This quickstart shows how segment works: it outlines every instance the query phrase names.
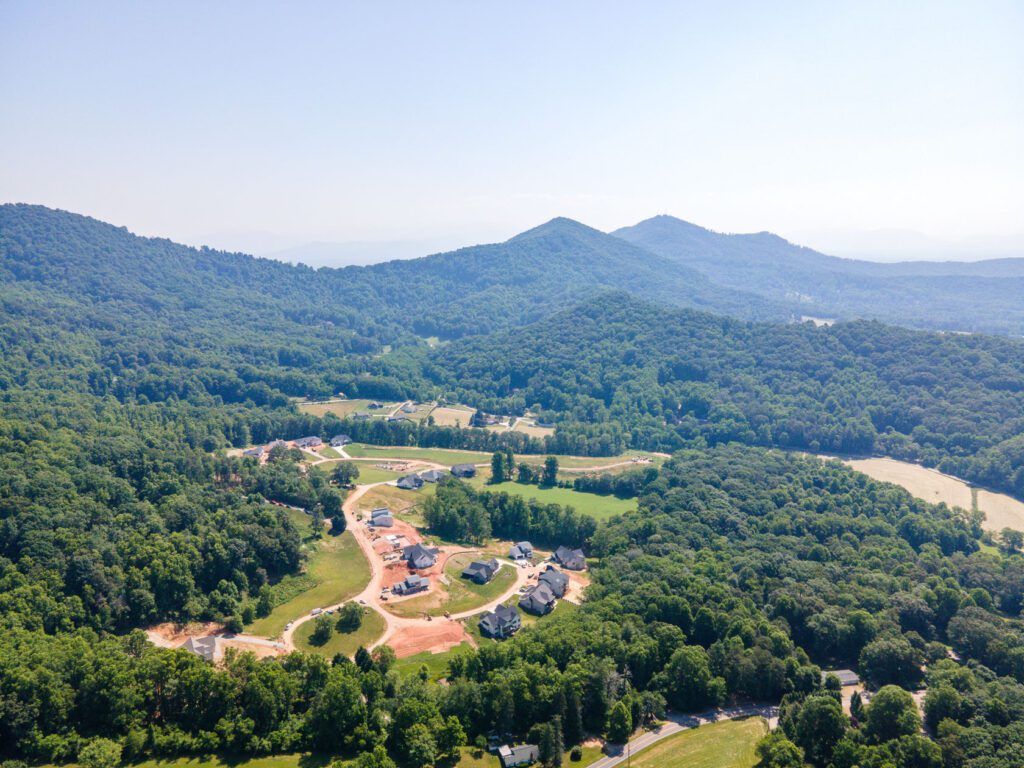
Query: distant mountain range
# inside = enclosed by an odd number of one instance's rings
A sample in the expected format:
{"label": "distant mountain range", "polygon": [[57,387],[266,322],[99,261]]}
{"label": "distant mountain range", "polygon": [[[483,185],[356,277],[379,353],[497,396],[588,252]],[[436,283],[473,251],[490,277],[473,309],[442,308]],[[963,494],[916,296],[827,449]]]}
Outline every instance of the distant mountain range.
{"label": "distant mountain range", "polygon": [[752,293],[786,306],[792,313],[835,319],[875,319],[904,326],[939,330],[1021,334],[1024,329],[1024,259],[1003,259],[973,262],[901,262],[889,264],[833,257],[791,243],[770,233],[732,235],[717,233],[669,216],[659,216],[613,232],[615,236],[701,273],[716,285]]}
{"label": "distant mountain range", "polygon": [[108,302],[128,303],[140,316],[173,310],[182,324],[195,314],[226,314],[260,328],[281,316],[283,323],[329,323],[386,344],[408,335],[451,339],[519,327],[612,289],[664,306],[693,308],[746,320],[786,322],[806,316],[844,320],[867,318],[914,328],[1024,335],[1024,258],[964,263],[915,262],[884,264],[836,258],[792,244],[770,233],[727,236],[663,215],[608,234],[561,217],[500,243],[475,246],[435,255],[364,266],[313,269],[240,254],[181,246],[168,240],[145,238],[85,216],[28,205],[0,205],[0,274],[8,284],[36,291],[53,289],[72,302],[90,301],[84,312],[96,313]]}

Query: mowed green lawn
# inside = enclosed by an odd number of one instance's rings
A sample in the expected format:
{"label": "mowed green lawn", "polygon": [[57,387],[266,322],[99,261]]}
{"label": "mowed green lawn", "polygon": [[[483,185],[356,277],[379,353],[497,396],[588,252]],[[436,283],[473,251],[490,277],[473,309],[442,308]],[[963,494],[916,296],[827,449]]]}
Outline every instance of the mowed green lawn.
{"label": "mowed green lawn", "polygon": [[445,612],[456,614],[475,609],[495,600],[512,587],[516,578],[516,568],[505,563],[490,581],[483,585],[461,578],[461,572],[468,563],[478,559],[486,559],[483,555],[466,553],[454,556],[445,564],[445,574],[449,581],[448,585],[441,587],[449,593],[443,601],[439,599],[439,592],[432,592],[422,596],[394,603],[389,606],[389,610],[396,615],[406,617],[416,617],[426,613],[435,616],[442,616]]}
{"label": "mowed green lawn", "polygon": [[484,490],[518,495],[528,499],[534,498],[543,503],[551,503],[573,507],[579,512],[600,520],[605,520],[613,516],[636,509],[637,503],[635,499],[621,499],[611,495],[607,496],[581,492],[571,489],[554,487],[546,488],[511,481],[490,485],[485,476],[479,476],[471,481],[473,485]]}
{"label": "mowed green lawn", "polygon": [[279,637],[287,623],[308,613],[314,608],[337,604],[362,590],[370,579],[369,565],[350,531],[337,536],[328,536],[313,545],[314,549],[308,560],[302,583],[311,585],[275,608],[268,616],[258,619],[246,628],[247,633],[269,637]]}
{"label": "mowed green lawn", "polygon": [[[501,768],[501,764],[497,755],[483,751],[479,751],[472,747],[462,747],[460,759],[452,768]],[[585,768],[603,756],[600,748],[595,746],[582,748],[583,754],[580,761],[572,761],[570,757],[570,750],[565,750],[562,763],[562,768]]]}
{"label": "mowed green lawn", "polygon": [[360,458],[388,458],[417,460],[436,463],[450,466],[454,464],[467,463],[479,464],[489,462],[491,455],[487,453],[429,448],[403,447],[386,447],[363,444],[353,443],[345,447],[349,456]]}
{"label": "mowed green lawn", "polygon": [[[296,647],[303,651],[319,654],[330,658],[340,653],[352,657],[360,646],[367,647],[381,636],[385,630],[385,619],[376,611],[367,609],[364,613],[362,626],[354,632],[348,633],[334,632],[326,644],[317,646],[309,642],[315,626],[315,620],[306,621],[295,631],[294,640]],[[336,622],[337,613],[329,617]]]}
{"label": "mowed green lawn", "polygon": [[325,768],[335,760],[330,755],[306,754],[288,754],[240,760],[236,757],[221,757],[216,755],[171,759],[155,759],[131,764],[133,768],[301,768]]}
{"label": "mowed green lawn", "polygon": [[769,731],[764,718],[753,717],[742,720],[729,721],[702,726],[675,734],[631,756],[631,763],[636,768],[752,768],[758,760],[755,751],[756,743]]}

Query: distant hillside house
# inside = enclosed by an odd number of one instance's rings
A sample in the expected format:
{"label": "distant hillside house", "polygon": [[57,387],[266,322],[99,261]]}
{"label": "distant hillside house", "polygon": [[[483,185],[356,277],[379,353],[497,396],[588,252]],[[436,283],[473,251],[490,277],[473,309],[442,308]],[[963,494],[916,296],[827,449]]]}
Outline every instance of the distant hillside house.
{"label": "distant hillside house", "polygon": [[400,415],[389,415],[386,420],[389,422],[405,422],[410,421],[407,416],[399,414]]}
{"label": "distant hillside house", "polygon": [[409,569],[420,570],[429,568],[436,563],[438,553],[438,549],[434,548],[426,547],[421,544],[415,544],[403,548],[402,560],[407,561]]}
{"label": "distant hillside house", "polygon": [[512,747],[505,745],[499,747],[498,754],[503,768],[511,768],[514,766],[526,765],[535,762],[539,759],[539,750],[538,746],[529,744],[523,744]]}
{"label": "distant hillside house", "polygon": [[557,600],[555,595],[548,584],[540,582],[521,597],[519,601],[519,607],[529,613],[540,616],[545,615],[553,610],[556,604]]}
{"label": "distant hillside house", "polygon": [[423,486],[424,482],[422,478],[417,475],[413,474],[400,478],[396,483],[398,488],[408,490],[417,490]]}
{"label": "distant hillside house", "polygon": [[425,482],[436,483],[443,479],[447,474],[446,472],[436,469],[431,469],[423,472],[419,475]]}
{"label": "distant hillside house", "polygon": [[243,451],[243,456],[250,457],[260,458],[264,455],[265,451],[264,446],[259,446]]}
{"label": "distant hillside house", "polygon": [[402,413],[411,414],[416,413],[417,409],[415,405],[409,404],[405,404],[401,409]]}
{"label": "distant hillside house", "polygon": [[474,464],[470,464],[457,464],[451,467],[451,474],[460,478],[473,478],[476,474],[476,468]]}
{"label": "distant hillside house", "polygon": [[483,635],[496,639],[503,639],[511,636],[521,628],[521,618],[517,609],[512,606],[499,605],[493,612],[487,612],[483,614],[479,622],[479,627]]}
{"label": "distant hillside house", "polygon": [[471,563],[462,571],[461,576],[482,585],[490,581],[501,567],[499,563],[496,559],[492,558],[490,560],[482,561],[475,561]]}
{"label": "distant hillside house", "polygon": [[546,583],[557,598],[561,598],[565,595],[569,582],[569,577],[564,573],[549,565],[547,569],[539,576],[539,583]]}
{"label": "distant hillside house", "polygon": [[372,511],[370,517],[370,524],[379,527],[392,527],[394,524],[394,519],[389,509],[385,508],[379,508]]}
{"label": "distant hillside house", "polygon": [[470,420],[470,427],[485,427],[499,424],[502,421],[500,417],[482,412],[478,410],[473,415]]}
{"label": "distant hillside house", "polygon": [[522,541],[511,547],[509,553],[509,558],[515,561],[527,560],[531,560],[533,555],[533,548],[531,543],[526,541]]}
{"label": "distant hillside house", "polygon": [[402,581],[396,584],[392,587],[392,591],[399,595],[404,595],[411,594],[427,590],[429,587],[429,580],[422,576],[415,574],[411,574]]}
{"label": "distant hillside house", "polygon": [[349,436],[344,434],[340,434],[333,437],[330,442],[330,447],[342,447],[351,443],[353,439]]}
{"label": "distant hillside house", "polygon": [[295,441],[295,447],[302,449],[319,449],[323,444],[322,438],[315,436],[307,436],[299,439]]}
{"label": "distant hillside house", "polygon": [[273,441],[269,443],[267,447],[268,451],[278,447],[287,448],[288,446],[286,441],[278,439]]}
{"label": "distant hillside house", "polygon": [[358,421],[368,420],[372,417],[369,413],[357,412],[352,415],[351,418]]}
{"label": "distant hillside house", "polygon": [[584,553],[579,549],[571,549],[561,545],[555,552],[553,556],[553,560],[564,568],[570,570],[581,571],[586,569],[586,563]]}
{"label": "distant hillside house", "polygon": [[369,403],[367,407],[372,410],[380,409],[384,407],[382,403],[374,401],[374,402]]}

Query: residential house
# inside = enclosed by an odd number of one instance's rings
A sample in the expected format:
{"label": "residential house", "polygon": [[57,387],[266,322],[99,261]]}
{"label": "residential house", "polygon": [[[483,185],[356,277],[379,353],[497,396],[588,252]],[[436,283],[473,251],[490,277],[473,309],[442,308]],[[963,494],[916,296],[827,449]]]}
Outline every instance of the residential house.
{"label": "residential house", "polygon": [[295,440],[295,447],[302,449],[306,449],[315,450],[320,448],[323,444],[322,438],[315,436],[309,436]]}
{"label": "residential house", "polygon": [[394,526],[394,519],[390,511],[384,510],[382,514],[372,516],[369,522],[370,526],[390,528]]}
{"label": "residential house", "polygon": [[822,671],[821,675],[823,684],[829,674],[835,675],[839,678],[840,682],[843,687],[859,685],[861,681],[857,673],[849,669],[838,669],[836,670]]}
{"label": "residential house", "polygon": [[521,618],[517,609],[513,606],[498,605],[494,611],[484,613],[479,622],[479,628],[484,636],[496,639],[503,639],[511,636],[521,628]]}
{"label": "residential house", "polygon": [[510,768],[517,766],[525,765],[536,762],[539,758],[539,749],[537,745],[525,744],[514,746],[504,745],[499,748],[498,755],[503,768]]}
{"label": "residential house", "polygon": [[368,404],[368,409],[375,410],[381,409],[384,407],[382,403],[374,401]]}
{"label": "residential house", "polygon": [[485,427],[499,424],[501,421],[501,417],[485,413],[477,410],[470,419],[469,426],[472,427]]}
{"label": "residential house", "polygon": [[524,560],[528,561],[532,559],[533,553],[533,548],[531,542],[523,541],[516,544],[510,549],[509,554],[510,559],[517,561]]}
{"label": "residential house", "polygon": [[519,600],[519,607],[531,614],[540,615],[544,615],[551,612],[555,607],[557,599],[549,585],[543,582],[539,583],[526,592]]}
{"label": "residential house", "polygon": [[353,414],[350,418],[354,420],[359,421],[369,420],[372,416],[370,414],[362,412],[358,412]]}
{"label": "residential house", "polygon": [[402,581],[396,584],[392,587],[392,591],[396,594],[401,595],[407,595],[427,590],[429,587],[429,580],[422,576],[415,574],[411,574]]}
{"label": "residential house", "polygon": [[564,568],[570,570],[581,571],[586,569],[586,563],[584,553],[579,549],[571,549],[561,545],[555,552],[553,556],[553,560]]}
{"label": "residential house", "polygon": [[501,567],[499,563],[496,559],[492,558],[490,560],[482,561],[475,561],[471,563],[462,571],[461,576],[482,585],[490,581]]}
{"label": "residential house", "polygon": [[457,464],[451,467],[451,473],[455,476],[461,478],[471,478],[475,476],[476,472],[476,465],[467,463],[465,464]]}
{"label": "residential house", "polygon": [[541,574],[538,581],[547,584],[556,597],[561,598],[564,596],[569,584],[569,577],[564,573],[549,565],[547,569]]}
{"label": "residential house", "polygon": [[243,456],[250,457],[258,458],[262,458],[265,452],[265,448],[262,446],[258,446],[253,448],[243,451]]}
{"label": "residential house", "polygon": [[413,570],[420,570],[429,568],[436,563],[438,552],[437,548],[426,547],[421,544],[415,544],[403,548],[401,560],[407,561],[409,568]]}
{"label": "residential house", "polygon": [[217,638],[214,636],[206,637],[191,637],[180,647],[211,662],[215,660],[217,645]]}
{"label": "residential house", "polygon": [[351,443],[353,439],[349,436],[344,434],[340,434],[331,438],[330,445],[332,447],[342,447]]}
{"label": "residential house", "polygon": [[401,411],[406,414],[412,414],[416,413],[417,409],[415,405],[408,403],[402,406]]}
{"label": "residential house", "polygon": [[389,422],[406,422],[410,421],[407,416],[400,414],[395,415],[390,415],[385,419]]}
{"label": "residential house", "polygon": [[419,474],[420,478],[427,482],[436,483],[445,477],[447,473],[438,469],[430,469]]}
{"label": "residential house", "polygon": [[413,474],[399,478],[396,484],[398,488],[409,490],[417,490],[423,486],[424,482],[420,476]]}
{"label": "residential house", "polygon": [[268,451],[278,447],[287,448],[288,446],[287,442],[283,440],[278,439],[271,442],[266,446]]}

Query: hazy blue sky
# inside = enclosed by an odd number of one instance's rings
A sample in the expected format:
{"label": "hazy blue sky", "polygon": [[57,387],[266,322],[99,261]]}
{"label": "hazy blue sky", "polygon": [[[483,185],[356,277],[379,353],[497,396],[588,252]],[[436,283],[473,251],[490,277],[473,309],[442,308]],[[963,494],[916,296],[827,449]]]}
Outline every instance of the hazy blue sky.
{"label": "hazy blue sky", "polygon": [[786,234],[904,228],[947,239],[972,235],[1009,236],[1024,231],[1024,6],[1022,2],[695,3],[665,2],[365,3],[0,2],[0,200],[45,203],[180,240],[261,238],[284,245],[313,240],[495,240],[561,214],[607,230],[665,212],[723,231],[772,230]]}

